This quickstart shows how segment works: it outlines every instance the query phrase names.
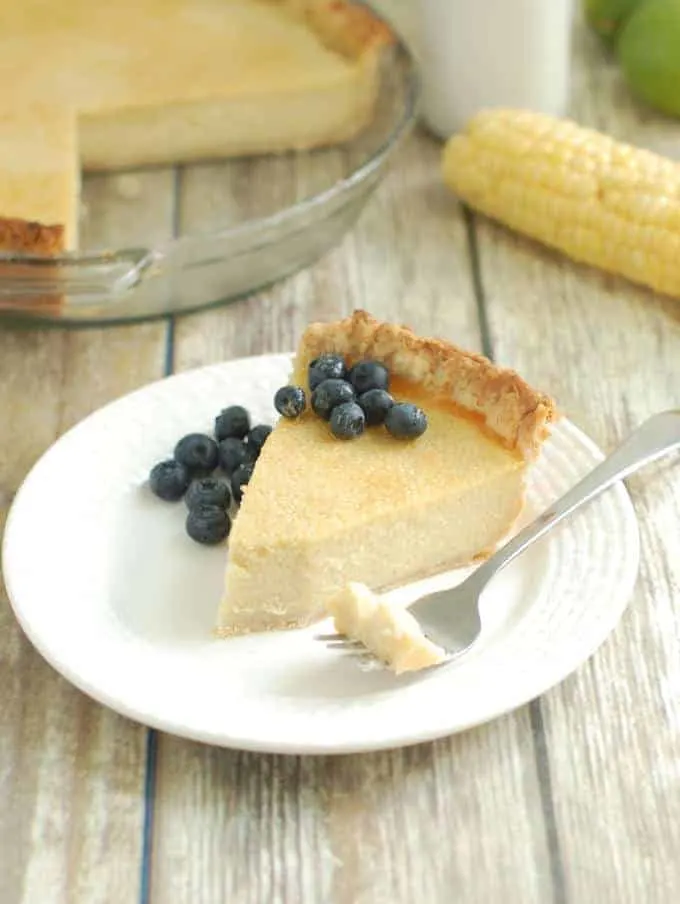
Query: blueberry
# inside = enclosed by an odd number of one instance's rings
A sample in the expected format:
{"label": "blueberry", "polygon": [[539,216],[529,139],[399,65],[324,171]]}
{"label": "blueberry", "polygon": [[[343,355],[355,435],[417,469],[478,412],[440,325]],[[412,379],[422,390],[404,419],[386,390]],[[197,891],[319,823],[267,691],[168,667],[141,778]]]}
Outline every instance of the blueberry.
{"label": "blueberry", "polygon": [[229,516],[225,510],[219,506],[203,504],[189,510],[186,520],[186,530],[189,536],[198,543],[213,545],[221,542],[229,535],[231,524]]}
{"label": "blueberry", "polygon": [[287,418],[297,418],[304,412],[306,405],[306,398],[304,390],[301,387],[289,385],[280,388],[275,394],[274,403],[276,410],[283,416]]}
{"label": "blueberry", "polygon": [[398,438],[416,438],[424,433],[428,425],[427,416],[421,408],[411,403],[395,403],[388,412],[385,421],[385,426],[390,434]]}
{"label": "blueberry", "polygon": [[389,388],[389,373],[386,367],[381,363],[369,360],[365,360],[359,362],[352,367],[349,372],[348,378],[358,395],[360,395],[372,389],[381,389],[387,391]]}
{"label": "blueberry", "polygon": [[231,500],[230,486],[222,479],[211,477],[206,477],[192,482],[185,496],[185,502],[190,509],[206,505],[216,506],[225,510],[229,507]]}
{"label": "blueberry", "polygon": [[308,379],[309,387],[311,391],[315,390],[319,384],[328,379],[337,379],[342,380],[346,378],[346,366],[342,356],[331,354],[325,354],[313,360],[309,365],[308,372]]}
{"label": "blueberry", "polygon": [[192,475],[206,475],[210,473],[218,466],[218,448],[216,442],[210,437],[204,434],[189,434],[181,439],[177,444],[174,451],[174,457],[186,467]]}
{"label": "blueberry", "polygon": [[387,413],[394,403],[394,400],[388,392],[382,389],[370,389],[358,397],[358,403],[361,407],[366,417],[366,422],[368,426],[376,426],[384,423]]}
{"label": "blueberry", "polygon": [[247,460],[247,451],[245,443],[242,440],[235,437],[227,437],[218,444],[218,454],[220,467],[227,475],[231,475],[237,468]]}
{"label": "blueberry", "polygon": [[330,418],[330,429],[334,436],[343,439],[351,439],[360,436],[364,431],[366,422],[364,412],[357,402],[346,402],[333,408]]}
{"label": "blueberry", "polygon": [[247,437],[246,442],[246,449],[247,455],[250,460],[255,460],[259,455],[265,442],[272,430],[271,426],[262,424],[252,428]]}
{"label": "blueberry", "polygon": [[317,415],[325,420],[329,420],[333,408],[338,405],[347,402],[355,401],[355,395],[354,391],[349,383],[340,379],[328,379],[320,383],[313,392],[311,398],[311,404],[312,408]]}
{"label": "blueberry", "polygon": [[233,497],[237,504],[241,502],[243,494],[243,487],[247,485],[251,478],[253,473],[254,467],[254,463],[245,463],[238,468],[234,472],[231,477],[231,488]]}
{"label": "blueberry", "polygon": [[174,459],[169,459],[156,464],[152,469],[149,476],[149,482],[150,488],[155,495],[166,501],[177,501],[183,496],[189,486],[190,476],[186,467],[180,462]]}
{"label": "blueberry", "polygon": [[218,442],[232,436],[241,440],[246,436],[250,429],[250,417],[248,412],[244,407],[237,405],[224,408],[215,420],[214,432]]}

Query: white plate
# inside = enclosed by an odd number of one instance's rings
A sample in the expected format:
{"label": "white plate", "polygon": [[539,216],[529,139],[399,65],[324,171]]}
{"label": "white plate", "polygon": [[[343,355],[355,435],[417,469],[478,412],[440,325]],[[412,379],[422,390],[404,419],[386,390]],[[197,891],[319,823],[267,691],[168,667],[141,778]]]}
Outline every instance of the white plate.
{"label": "white plate", "polygon": [[[619,484],[519,558],[490,587],[484,601],[485,632],[476,650],[458,663],[423,676],[395,679],[389,672],[361,672],[352,661],[312,640],[320,628],[223,640],[210,635],[224,569],[224,549],[197,546],[184,535],[184,504],[168,505],[154,498],[144,484],[151,465],[168,455],[183,433],[210,429],[215,412],[230,402],[244,403],[258,420],[272,419],[272,392],[287,379],[291,357],[279,355],[240,360],[180,375],[155,383],[105,407],[64,435],[35,466],[18,493],[7,524],[3,549],[5,581],[14,610],[25,632],[45,658],[70,681],[97,700],[134,719],[170,732],[224,746],[287,753],[332,753],[387,748],[444,736],[490,719],[523,704],[559,682],[595,651],[619,620],[631,593],[639,563],[638,527],[627,491]],[[534,516],[601,458],[598,448],[569,422],[561,421],[532,474],[527,515]]]}

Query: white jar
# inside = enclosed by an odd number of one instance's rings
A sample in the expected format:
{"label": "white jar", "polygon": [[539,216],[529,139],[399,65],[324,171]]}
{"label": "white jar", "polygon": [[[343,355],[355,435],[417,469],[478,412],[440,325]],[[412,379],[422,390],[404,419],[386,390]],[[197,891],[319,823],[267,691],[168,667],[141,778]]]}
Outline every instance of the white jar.
{"label": "white jar", "polygon": [[425,122],[432,131],[444,139],[459,130],[474,113],[483,108],[495,106],[520,107],[556,115],[564,114],[568,104],[573,0],[418,0],[420,21],[418,25],[423,92],[422,114]]}

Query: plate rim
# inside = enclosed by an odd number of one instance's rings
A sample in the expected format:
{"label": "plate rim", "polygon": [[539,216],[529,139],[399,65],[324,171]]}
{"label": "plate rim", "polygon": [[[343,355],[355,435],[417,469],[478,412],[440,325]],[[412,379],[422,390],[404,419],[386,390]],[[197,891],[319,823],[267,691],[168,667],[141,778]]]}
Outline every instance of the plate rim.
{"label": "plate rim", "polygon": [[[270,741],[206,728],[199,730],[134,706],[92,683],[60,656],[54,654],[34,623],[26,617],[25,609],[18,601],[11,567],[7,568],[7,550],[11,550],[17,512],[21,513],[23,495],[54,450],[75,433],[86,430],[93,419],[106,418],[109,409],[148,393],[158,386],[192,381],[197,375],[242,365],[291,361],[292,352],[279,352],[236,358],[159,378],[109,402],[87,415],[58,437],[32,466],[17,490],[6,519],[1,552],[2,569],[9,605],[24,634],[42,657],[54,670],[80,691],[98,703],[142,726],[213,746],[255,752],[291,755],[341,755],[413,746],[456,734],[487,723],[516,710],[547,693],[584,665],[608,639],[629,605],[639,573],[640,555],[640,530],[635,508],[625,483],[621,480],[606,492],[616,495],[624,514],[621,526],[630,548],[617,584],[619,605],[613,608],[602,629],[581,651],[575,664],[569,662],[541,689],[508,706],[501,697],[498,706],[466,720],[460,720],[444,731],[439,724],[416,733],[402,730],[398,739],[393,731],[389,736],[353,743],[333,741],[325,744],[322,737],[314,744],[285,740]],[[593,440],[569,419],[563,416],[561,423],[593,457],[602,459],[604,453]]]}

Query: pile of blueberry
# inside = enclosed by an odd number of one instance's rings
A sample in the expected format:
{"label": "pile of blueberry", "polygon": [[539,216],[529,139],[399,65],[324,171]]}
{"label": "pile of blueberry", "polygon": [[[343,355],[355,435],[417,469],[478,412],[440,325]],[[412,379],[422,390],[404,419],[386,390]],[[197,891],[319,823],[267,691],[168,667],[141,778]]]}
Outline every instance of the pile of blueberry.
{"label": "pile of blueberry", "polygon": [[[263,424],[252,426],[249,412],[243,406],[235,405],[222,410],[215,420],[213,437],[199,432],[186,435],[175,446],[173,457],[158,463],[150,470],[149,483],[152,492],[161,499],[174,502],[184,498],[188,509],[186,528],[188,535],[201,544],[218,544],[228,537],[231,527],[230,509],[241,502],[244,488],[251,478],[257,459],[272,428]],[[416,438],[427,430],[427,418],[422,409],[410,403],[395,401],[389,392],[389,372],[381,363],[364,359],[348,369],[342,356],[325,354],[310,362],[308,375],[311,407],[315,414],[328,422],[332,433],[338,438],[349,439],[360,436],[367,427],[383,425],[391,435],[400,438]],[[306,392],[299,386],[284,386],[275,393],[274,402],[276,410],[285,418],[298,418],[307,408]],[[223,476],[215,476],[219,468]]]}
{"label": "pile of blueberry", "polygon": [[[184,498],[188,509],[186,528],[188,535],[197,542],[205,544],[221,543],[228,535],[232,526],[229,512],[232,502],[240,503],[243,492],[252,475],[255,463],[272,428],[262,424],[251,427],[249,412],[240,405],[224,408],[215,419],[214,436],[198,433],[186,435],[175,446],[173,457],[154,465],[149,476],[149,484],[153,493],[161,499],[174,502]],[[223,473],[223,478],[213,473],[219,468]]]}
{"label": "pile of blueberry", "polygon": [[[421,436],[427,428],[427,418],[424,411],[413,403],[395,401],[389,392],[389,372],[382,363],[364,359],[348,369],[342,356],[324,353],[309,364],[308,381],[311,393],[310,404],[315,414],[327,421],[334,436],[343,439],[350,439],[360,436],[367,427],[383,425],[392,436],[403,439],[411,439]],[[277,411],[284,417],[297,418],[305,411],[307,403],[304,389],[290,385],[277,390],[274,401]]]}

